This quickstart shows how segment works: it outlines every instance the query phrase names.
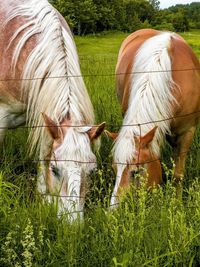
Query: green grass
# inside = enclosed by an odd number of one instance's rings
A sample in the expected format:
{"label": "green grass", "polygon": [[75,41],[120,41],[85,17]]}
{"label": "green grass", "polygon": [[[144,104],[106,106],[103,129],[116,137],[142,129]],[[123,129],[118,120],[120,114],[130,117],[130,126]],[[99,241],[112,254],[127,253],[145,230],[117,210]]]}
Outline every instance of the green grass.
{"label": "green grass", "polygon": [[187,32],[182,34],[183,37],[189,44],[195,52],[200,59],[200,32],[198,30],[194,30],[188,33]]}
{"label": "green grass", "polygon": [[[2,160],[0,178],[0,266],[4,267],[23,266],[43,266],[62,267],[66,266],[89,267],[96,267],[103,266],[108,267],[175,266],[199,266],[200,262],[200,186],[199,182],[200,172],[200,147],[200,131],[197,131],[192,147],[187,159],[183,199],[176,199],[175,191],[170,182],[172,174],[170,157],[171,153],[169,148],[165,149],[163,156],[166,182],[165,186],[149,192],[145,189],[145,182],[140,190],[133,188],[122,200],[117,210],[109,211],[107,208],[115,177],[111,164],[111,158],[110,154],[112,142],[103,135],[102,146],[98,156],[99,168],[91,178],[90,192],[87,196],[85,218],[84,222],[77,221],[71,225],[69,216],[65,215],[58,218],[56,201],[51,205],[42,200],[35,192],[36,170],[36,164],[31,164],[24,161],[29,159],[26,154],[26,142],[27,132],[22,129],[14,131],[9,131],[0,151]],[[122,120],[120,108],[115,93],[115,79],[114,74],[118,51],[122,41],[128,35],[123,33],[108,33],[103,35],[82,37],[75,38],[80,56],[81,67],[87,87],[93,103],[97,122],[106,121],[108,130],[118,130]],[[200,31],[195,31],[190,34],[183,34],[200,58]]]}
{"label": "green grass", "polygon": [[94,35],[90,35],[83,37],[75,37],[75,41],[77,45],[78,51],[81,58],[84,56],[87,58],[89,57],[106,58],[112,58],[110,57],[116,58],[122,41],[128,36],[128,34],[119,32],[106,32],[108,33]]}

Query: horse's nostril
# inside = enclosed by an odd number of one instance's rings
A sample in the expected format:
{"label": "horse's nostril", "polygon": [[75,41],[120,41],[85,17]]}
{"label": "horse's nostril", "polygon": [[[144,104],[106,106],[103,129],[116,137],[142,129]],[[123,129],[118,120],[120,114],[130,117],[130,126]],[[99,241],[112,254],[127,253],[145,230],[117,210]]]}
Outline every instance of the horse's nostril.
{"label": "horse's nostril", "polygon": [[56,166],[52,165],[51,166],[51,170],[54,176],[56,176],[58,179],[60,176],[60,172],[58,168]]}
{"label": "horse's nostril", "polygon": [[140,171],[138,167],[137,169],[130,171],[130,177],[133,178],[137,177],[140,173]]}

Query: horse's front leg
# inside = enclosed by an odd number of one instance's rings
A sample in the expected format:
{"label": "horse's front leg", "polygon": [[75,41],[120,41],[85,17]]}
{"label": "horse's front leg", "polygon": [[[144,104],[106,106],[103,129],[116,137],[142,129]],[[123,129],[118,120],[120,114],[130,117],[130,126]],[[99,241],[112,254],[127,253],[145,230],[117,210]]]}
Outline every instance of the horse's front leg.
{"label": "horse's front leg", "polygon": [[177,196],[181,196],[182,194],[182,185],[184,176],[185,168],[185,163],[188,151],[192,142],[196,127],[194,126],[193,125],[188,131],[181,135],[177,137],[176,141],[176,145],[174,149],[175,155],[175,162],[174,179],[174,183],[176,187],[177,192]]}

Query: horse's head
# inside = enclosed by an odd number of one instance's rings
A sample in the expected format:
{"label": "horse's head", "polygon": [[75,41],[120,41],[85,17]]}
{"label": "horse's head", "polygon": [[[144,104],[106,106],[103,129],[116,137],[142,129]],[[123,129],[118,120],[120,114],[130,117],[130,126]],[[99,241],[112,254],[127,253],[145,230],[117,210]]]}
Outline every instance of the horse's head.
{"label": "horse's head", "polygon": [[65,119],[58,125],[50,118],[47,115],[43,114],[44,121],[48,132],[51,138],[51,147],[48,164],[46,164],[46,174],[45,172],[47,187],[50,193],[57,192],[61,197],[63,206],[70,212],[74,212],[82,210],[83,208],[85,194],[86,180],[87,175],[96,167],[96,157],[92,150],[92,143],[100,136],[104,129],[105,123],[95,126],[74,126],[70,120],[71,119]]}
{"label": "horse's head", "polygon": [[[147,179],[147,186],[150,187],[161,183],[161,166],[160,162],[158,158],[152,150],[151,148],[151,144],[153,140],[157,127],[155,127],[143,136],[140,137],[136,136],[133,137],[134,148],[134,152],[127,162],[113,162],[113,167],[116,172],[116,181],[114,191],[112,195],[111,201],[111,205],[115,205],[117,202],[117,198],[123,190],[128,188],[132,180],[136,180],[135,181],[138,186],[140,184],[139,177],[144,175]],[[117,142],[118,137],[119,138],[117,133],[113,133],[106,131],[107,135]],[[127,151],[125,147],[123,153],[128,153],[131,151]],[[116,159],[119,156],[114,155]]]}

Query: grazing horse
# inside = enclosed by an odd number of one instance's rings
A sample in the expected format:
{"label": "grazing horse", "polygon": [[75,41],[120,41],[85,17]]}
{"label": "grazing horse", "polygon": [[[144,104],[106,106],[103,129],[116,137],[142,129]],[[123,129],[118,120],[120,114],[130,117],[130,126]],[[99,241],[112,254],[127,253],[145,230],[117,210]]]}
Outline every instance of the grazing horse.
{"label": "grazing horse", "polygon": [[25,123],[30,126],[29,145],[29,153],[38,152],[40,164],[38,183],[38,190],[43,194],[58,194],[60,198],[60,212],[64,208],[74,213],[73,218],[77,217],[76,213],[82,210],[84,202],[86,182],[86,178],[90,171],[96,167],[96,158],[91,145],[94,140],[99,137],[104,128],[105,122],[97,126],[92,126],[94,122],[93,108],[81,74],[77,52],[70,29],[61,15],[45,0],[0,0],[0,22],[1,26],[0,37],[0,59],[1,63],[0,74],[0,138],[4,137],[5,128],[15,128]]}
{"label": "grazing horse", "polygon": [[116,140],[113,149],[114,159],[114,163],[116,170],[116,181],[113,193],[111,199],[111,205],[115,205],[117,201],[116,197],[120,195],[121,189],[127,188],[130,184],[131,179],[136,170],[145,170],[147,178],[147,185],[150,187],[161,183],[162,172],[161,171],[161,165],[159,160],[161,147],[168,135],[175,153],[175,162],[174,179],[178,191],[181,191],[181,183],[183,178],[186,155],[192,142],[195,129],[199,120],[200,110],[200,65],[198,59],[182,37],[175,33],[158,31],[151,29],[144,29],[135,32],[128,36],[122,44],[119,54],[116,69],[116,85],[117,95],[124,115],[123,126],[118,133],[107,132],[109,136]]}

